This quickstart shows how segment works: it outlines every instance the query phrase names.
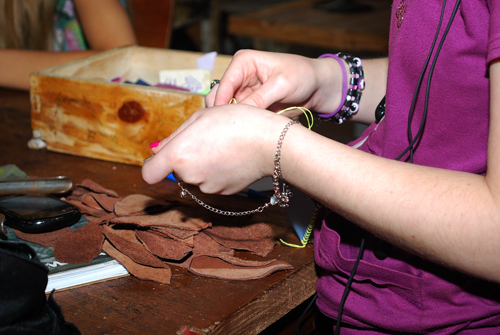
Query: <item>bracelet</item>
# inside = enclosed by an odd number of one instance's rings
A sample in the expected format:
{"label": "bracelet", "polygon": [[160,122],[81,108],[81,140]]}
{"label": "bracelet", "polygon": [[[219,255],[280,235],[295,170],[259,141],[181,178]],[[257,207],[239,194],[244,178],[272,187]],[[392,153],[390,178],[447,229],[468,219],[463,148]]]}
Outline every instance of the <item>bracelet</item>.
{"label": "bracelet", "polygon": [[293,125],[300,122],[298,121],[292,120],[285,126],[280,135],[278,142],[274,159],[273,185],[274,195],[271,197],[269,202],[253,210],[243,211],[238,212],[226,211],[215,208],[205,203],[194,195],[188,190],[184,186],[183,182],[179,180],[178,185],[181,190],[180,194],[183,199],[187,194],[201,206],[208,210],[221,215],[232,216],[240,216],[253,214],[259,212],[259,213],[268,207],[273,206],[277,204],[281,207],[289,207],[289,201],[293,194],[292,191],[292,186],[287,183],[283,178],[281,172],[281,167],[280,163],[281,157],[281,151],[283,140],[289,128]]}
{"label": "bracelet", "polygon": [[[337,55],[329,54],[325,54],[319,57],[320,58],[330,57],[336,59],[344,70],[343,73],[343,86],[347,88],[343,91],[341,101],[345,101],[339,106],[339,108],[332,113],[328,114],[317,114],[322,118],[328,120],[332,120],[340,125],[359,110],[359,103],[361,98],[362,92],[365,88],[364,73],[361,59],[345,53],[338,53]],[[346,61],[349,66],[350,78],[346,86],[346,79],[347,75],[345,69],[342,59]]]}
{"label": "bracelet", "polygon": [[220,80],[219,79],[215,79],[211,82],[210,87],[210,89],[213,89],[214,86],[220,83]]}
{"label": "bracelet", "polygon": [[[298,121],[292,120],[285,126],[279,138],[276,150],[274,161],[275,166],[273,176],[273,184],[274,194],[270,201],[275,197],[280,207],[289,207],[289,198],[293,195],[292,190],[292,186],[287,183],[282,177],[280,161],[281,157],[281,149],[284,138],[289,128],[293,125],[300,122]],[[280,188],[280,183],[281,185],[281,191]]]}
{"label": "bracelet", "polygon": [[341,58],[334,54],[330,54],[328,53],[320,56],[318,59],[325,58],[332,58],[336,60],[339,64],[342,70],[342,87],[346,88],[342,90],[342,94],[341,101],[337,109],[333,112],[329,114],[318,114],[320,117],[325,118],[330,118],[337,114],[343,106],[345,104],[342,102],[346,101],[347,93],[348,90],[347,75],[345,68],[345,66]]}

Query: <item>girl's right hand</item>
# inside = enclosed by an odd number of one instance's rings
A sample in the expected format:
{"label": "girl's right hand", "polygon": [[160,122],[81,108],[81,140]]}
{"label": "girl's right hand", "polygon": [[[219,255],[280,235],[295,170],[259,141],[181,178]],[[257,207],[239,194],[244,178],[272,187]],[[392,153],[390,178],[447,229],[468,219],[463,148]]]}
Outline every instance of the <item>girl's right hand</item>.
{"label": "girl's right hand", "polygon": [[[273,111],[278,111],[290,106],[300,106],[322,113],[328,113],[335,109],[340,103],[342,87],[342,77],[341,68],[335,60],[329,58],[319,59],[312,59],[297,55],[249,50],[241,50],[235,54],[232,61],[220,81],[205,98],[207,107],[228,104],[233,97],[239,103],[269,109]],[[301,111],[294,111],[298,115]],[[295,115],[285,114],[290,117]]]}

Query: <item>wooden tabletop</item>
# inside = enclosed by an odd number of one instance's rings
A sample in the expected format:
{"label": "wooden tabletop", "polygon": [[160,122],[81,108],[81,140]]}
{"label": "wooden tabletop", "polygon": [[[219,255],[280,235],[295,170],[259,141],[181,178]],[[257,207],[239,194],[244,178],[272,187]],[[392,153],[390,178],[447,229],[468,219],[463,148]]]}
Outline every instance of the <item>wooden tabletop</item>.
{"label": "wooden tabletop", "polygon": [[328,48],[335,52],[340,51],[381,53],[386,54],[388,50],[389,24],[392,0],[359,0],[360,4],[371,6],[371,10],[355,12],[334,12],[317,8],[318,3],[324,3],[324,0],[298,0],[276,5],[251,13],[230,15],[228,22],[228,33],[232,35],[238,35],[256,38],[273,40],[295,44]]}
{"label": "wooden tabletop", "polygon": [[[257,334],[315,293],[316,278],[312,245],[299,249],[278,245],[269,257],[286,261],[294,266],[294,270],[277,272],[263,279],[246,281],[227,281],[196,276],[180,268],[173,268],[172,284],[166,285],[140,280],[130,276],[55,293],[55,299],[60,305],[67,320],[75,323],[83,334],[180,334],[183,327],[191,328],[195,334]],[[44,150],[29,150],[26,144],[31,137],[29,92],[0,89],[0,165],[15,164],[31,177],[69,176],[77,184],[85,178],[90,178],[105,187],[114,190],[121,196],[136,193],[146,194],[160,199],[164,198],[181,200],[176,183],[168,180],[156,185],[148,185],[142,179],[139,167],[51,152]],[[299,243],[283,209],[274,207],[250,218],[250,222],[265,222],[271,224],[278,236],[294,243]],[[261,201],[235,196],[228,197],[201,195],[209,203],[232,210],[252,209],[261,205]],[[262,259],[249,257],[243,252],[236,256],[252,259]]]}

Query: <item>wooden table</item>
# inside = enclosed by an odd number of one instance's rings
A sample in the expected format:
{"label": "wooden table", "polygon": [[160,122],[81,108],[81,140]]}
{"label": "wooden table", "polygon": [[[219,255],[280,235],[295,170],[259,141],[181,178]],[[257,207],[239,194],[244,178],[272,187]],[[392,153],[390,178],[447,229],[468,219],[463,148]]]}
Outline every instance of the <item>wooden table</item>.
{"label": "wooden table", "polygon": [[[257,334],[315,293],[316,279],[312,245],[299,249],[278,245],[270,256],[291,263],[295,270],[278,272],[261,280],[241,281],[226,281],[196,276],[180,268],[173,269],[171,285],[164,285],[149,281],[143,281],[130,276],[55,293],[56,300],[61,306],[67,320],[75,323],[83,334],[181,334],[182,327],[191,327],[195,334]],[[27,142],[31,138],[29,93],[19,91],[0,89],[0,165],[15,164],[30,176],[45,177],[64,175],[71,177],[76,184],[85,178],[90,178],[105,187],[114,190],[121,196],[138,193],[160,198],[179,198],[179,189],[175,183],[167,180],[157,185],[148,185],[141,178],[140,167],[90,159],[40,150],[36,151],[27,148]],[[266,222],[271,224],[279,236],[294,243],[299,243],[282,208],[272,208],[251,218],[251,222]],[[253,208],[262,202],[235,196],[226,197],[203,195],[204,199],[215,205],[233,210]]]}
{"label": "wooden table", "polygon": [[316,8],[317,4],[325,1],[321,0],[299,0],[276,5],[251,13],[230,15],[228,22],[228,33],[232,35],[238,35],[250,37],[255,40],[264,39],[302,45],[328,48],[335,52],[340,51],[378,53],[386,54],[388,50],[389,24],[392,0],[359,0],[360,3],[372,6],[372,10],[364,12],[332,12]]}

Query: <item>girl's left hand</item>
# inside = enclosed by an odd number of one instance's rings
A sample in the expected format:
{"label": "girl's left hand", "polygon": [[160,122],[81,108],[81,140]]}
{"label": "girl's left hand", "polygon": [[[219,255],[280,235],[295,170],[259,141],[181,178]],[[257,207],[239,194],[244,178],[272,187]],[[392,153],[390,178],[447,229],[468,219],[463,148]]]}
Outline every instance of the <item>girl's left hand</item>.
{"label": "girl's left hand", "polygon": [[173,133],[152,150],[155,155],[146,161],[142,169],[143,180],[151,184],[158,183],[167,177],[172,172],[180,179],[189,184],[198,185],[201,191],[205,193],[232,194],[239,192],[254,182],[264,177],[272,175],[274,167],[274,156],[278,139],[283,128],[290,121],[287,117],[248,105],[238,104],[230,104],[197,111],[182,125]]}

